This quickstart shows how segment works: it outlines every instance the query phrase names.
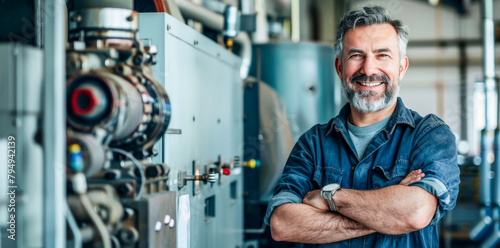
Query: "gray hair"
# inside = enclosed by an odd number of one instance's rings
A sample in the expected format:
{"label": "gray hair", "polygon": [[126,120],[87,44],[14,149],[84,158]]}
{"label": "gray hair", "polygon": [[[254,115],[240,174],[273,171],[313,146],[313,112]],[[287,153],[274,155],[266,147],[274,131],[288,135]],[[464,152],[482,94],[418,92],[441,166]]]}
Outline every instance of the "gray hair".
{"label": "gray hair", "polygon": [[337,30],[335,49],[338,57],[342,60],[343,43],[346,32],[357,27],[370,25],[387,23],[392,25],[395,29],[398,35],[398,43],[400,55],[400,59],[406,56],[406,49],[408,41],[409,28],[400,20],[395,20],[391,18],[388,11],[384,8],[380,6],[366,6],[361,9],[349,11],[340,22],[338,32]]}

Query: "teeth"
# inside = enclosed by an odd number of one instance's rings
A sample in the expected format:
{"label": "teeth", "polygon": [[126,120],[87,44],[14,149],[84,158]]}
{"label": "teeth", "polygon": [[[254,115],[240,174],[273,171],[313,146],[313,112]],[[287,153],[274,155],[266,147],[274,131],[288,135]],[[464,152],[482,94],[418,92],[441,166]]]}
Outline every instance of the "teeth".
{"label": "teeth", "polygon": [[367,83],[359,82],[361,85],[366,86],[371,86],[369,87],[377,86],[381,84],[382,84],[382,82],[374,83]]}

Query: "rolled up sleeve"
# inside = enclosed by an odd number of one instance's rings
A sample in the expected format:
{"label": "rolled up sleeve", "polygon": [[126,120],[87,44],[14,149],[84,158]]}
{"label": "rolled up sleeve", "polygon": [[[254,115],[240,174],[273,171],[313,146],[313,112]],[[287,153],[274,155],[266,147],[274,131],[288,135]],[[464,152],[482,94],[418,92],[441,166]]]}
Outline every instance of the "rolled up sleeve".
{"label": "rolled up sleeve", "polygon": [[435,225],[439,220],[443,218],[446,210],[451,210],[454,206],[454,201],[452,204],[451,198],[452,196],[450,192],[446,187],[443,182],[436,178],[427,177],[417,182],[412,183],[408,186],[417,186],[425,190],[429,193],[435,196],[438,200],[438,206],[435,213],[434,217],[431,221],[430,225]]}
{"label": "rolled up sleeve", "polygon": [[317,127],[313,127],[309,131],[302,135],[293,148],[287,161],[281,178],[275,188],[273,196],[269,202],[264,220],[265,224],[269,225],[272,213],[276,207],[286,203],[302,203],[302,198],[310,191],[314,189],[311,180],[312,176],[314,173],[314,160],[313,155],[314,145],[311,145],[311,137],[316,136]]}
{"label": "rolled up sleeve", "polygon": [[282,191],[277,194],[273,196],[273,197],[270,201],[267,207],[266,215],[264,221],[267,226],[270,222],[270,218],[273,211],[276,207],[286,203],[302,203],[302,198],[301,198],[295,193],[287,191]]}
{"label": "rolled up sleeve", "polygon": [[422,180],[410,184],[409,186],[417,186],[425,190],[429,193],[435,196],[438,200],[438,205],[434,216],[430,224],[431,225],[437,224],[439,220],[443,218],[446,210],[451,210],[455,207],[458,194],[460,180],[459,176],[460,172],[456,158],[457,154],[455,145],[456,139],[449,127],[442,122],[437,121],[425,128],[426,131],[418,141],[418,143],[413,152],[412,163],[414,169],[421,169],[425,176]]}

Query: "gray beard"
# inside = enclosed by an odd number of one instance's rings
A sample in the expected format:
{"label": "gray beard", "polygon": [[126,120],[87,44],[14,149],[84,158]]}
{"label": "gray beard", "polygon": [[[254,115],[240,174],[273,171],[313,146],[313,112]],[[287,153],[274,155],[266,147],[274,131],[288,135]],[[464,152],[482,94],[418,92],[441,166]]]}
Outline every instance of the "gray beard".
{"label": "gray beard", "polygon": [[[369,91],[356,91],[352,88],[347,86],[348,82],[347,83],[343,78],[342,83],[342,91],[348,102],[354,106],[354,108],[363,113],[372,113],[386,108],[393,105],[396,101],[400,90],[399,81],[394,84],[386,84],[386,88],[383,96],[376,98],[375,92]],[[389,85],[394,85],[392,87]]]}

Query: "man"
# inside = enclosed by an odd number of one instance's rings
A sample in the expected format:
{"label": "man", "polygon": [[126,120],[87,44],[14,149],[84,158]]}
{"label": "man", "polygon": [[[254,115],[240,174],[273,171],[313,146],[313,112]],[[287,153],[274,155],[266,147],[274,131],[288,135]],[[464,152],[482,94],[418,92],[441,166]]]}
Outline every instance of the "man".
{"label": "man", "polygon": [[458,193],[459,169],[456,160],[455,138],[450,129],[443,121],[434,115],[424,117],[406,108],[399,96],[399,83],[408,68],[408,59],[406,55],[408,29],[401,21],[391,19],[384,7],[372,6],[349,12],[341,21],[337,36],[335,68],[342,82],[343,92],[349,103],[328,124],[315,126],[300,138],[291,153],[268,208],[265,221],[270,225],[274,240],[311,244],[304,247],[438,247],[437,223],[444,215],[444,210],[451,210],[455,205]]}

